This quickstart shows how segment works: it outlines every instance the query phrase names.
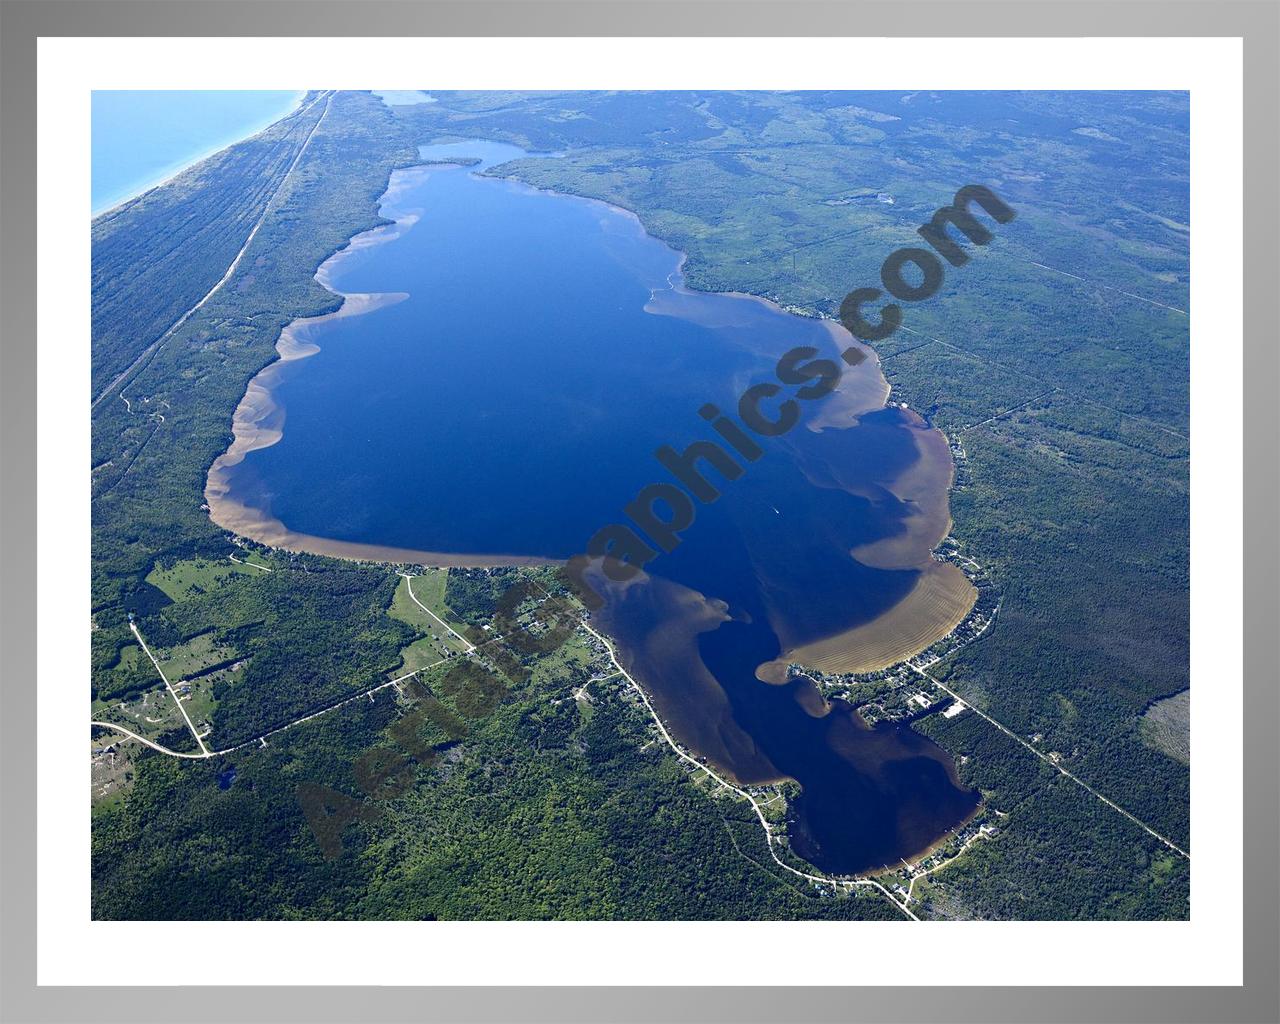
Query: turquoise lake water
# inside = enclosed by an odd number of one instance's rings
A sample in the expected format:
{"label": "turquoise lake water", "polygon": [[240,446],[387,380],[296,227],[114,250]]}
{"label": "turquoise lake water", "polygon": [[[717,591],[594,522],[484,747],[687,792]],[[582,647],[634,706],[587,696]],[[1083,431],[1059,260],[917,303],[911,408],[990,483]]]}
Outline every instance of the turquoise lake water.
{"label": "turquoise lake water", "polygon": [[290,112],[305,93],[298,91],[253,91],[95,90],[92,95],[92,209],[94,216],[144,191],[199,160],[261,130]]}

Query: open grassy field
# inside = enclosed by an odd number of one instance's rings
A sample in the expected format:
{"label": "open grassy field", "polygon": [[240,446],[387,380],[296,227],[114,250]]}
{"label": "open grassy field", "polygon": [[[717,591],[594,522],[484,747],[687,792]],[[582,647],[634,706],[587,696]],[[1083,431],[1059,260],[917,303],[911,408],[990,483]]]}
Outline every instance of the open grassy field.
{"label": "open grassy field", "polygon": [[1155,702],[1149,707],[1140,720],[1140,735],[1144,743],[1184,764],[1189,764],[1190,760],[1190,689]]}
{"label": "open grassy field", "polygon": [[237,653],[233,647],[220,643],[215,632],[211,630],[197,636],[182,644],[156,652],[166,676],[174,684],[222,663],[229,662],[236,659]]}
{"label": "open grassy field", "polygon": [[146,577],[146,581],[160,590],[173,601],[181,601],[193,596],[214,591],[228,577],[242,575],[254,575],[259,571],[225,559],[196,558],[177,562],[167,568],[154,567]]}
{"label": "open grassy field", "polygon": [[[439,652],[424,663],[437,661],[451,653],[460,653],[466,650],[468,645],[454,636],[442,622],[447,624],[460,634],[466,627],[445,603],[444,598],[447,570],[428,570],[412,579],[402,577],[388,612],[391,617],[400,620],[423,635],[406,649],[406,664],[411,659],[408,653],[412,648],[414,661],[426,657],[430,651]],[[405,671],[410,671],[419,666],[410,664]],[[430,615],[420,604],[430,610]]]}
{"label": "open grassy field", "polygon": [[[199,731],[204,732],[206,726],[212,722],[217,703],[215,694],[216,678],[220,673],[211,673],[206,675],[201,675],[176,685],[176,689],[187,713]],[[229,668],[221,672],[230,672]]]}
{"label": "open grassy field", "polygon": [[134,761],[141,748],[135,743],[124,743],[105,734],[90,740],[91,778],[91,800],[92,812],[95,816],[120,807],[134,779]]}
{"label": "open grassy field", "polygon": [[155,739],[163,733],[176,728],[185,728],[185,723],[171,696],[157,675],[155,679],[155,688],[125,700],[109,701],[95,701],[91,706],[91,716],[96,720],[116,722],[149,739]]}
{"label": "open grassy field", "polygon": [[448,656],[441,649],[441,642],[433,636],[423,636],[413,641],[401,651],[402,663],[398,668],[387,673],[387,677],[394,677],[411,672],[419,671],[439,663]]}

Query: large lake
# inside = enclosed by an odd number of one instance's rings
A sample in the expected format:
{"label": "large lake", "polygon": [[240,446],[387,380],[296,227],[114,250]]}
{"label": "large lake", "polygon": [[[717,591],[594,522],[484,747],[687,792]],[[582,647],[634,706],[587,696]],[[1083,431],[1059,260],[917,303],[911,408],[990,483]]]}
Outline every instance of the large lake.
{"label": "large lake", "polygon": [[[708,402],[732,411],[746,386],[773,378],[777,357],[800,344],[833,354],[852,342],[843,329],[745,296],[693,293],[682,288],[681,255],[645,233],[635,217],[614,207],[475,173],[525,154],[511,146],[477,142],[425,147],[425,160],[480,158],[480,166],[434,165],[397,172],[381,209],[396,225],[364,235],[320,271],[321,281],[349,297],[341,315],[296,323],[280,342],[284,359],[258,375],[236,416],[236,446],[212,471],[208,491],[215,521],[265,542],[327,553],[470,564],[571,557],[648,483],[670,479],[652,453],[714,436],[697,412]],[[795,850],[824,870],[852,874],[919,853],[974,811],[978,795],[958,786],[949,756],[905,725],[867,728],[845,702],[827,700],[806,676],[782,682],[780,655],[803,647],[831,658],[873,659],[902,632],[928,640],[966,610],[963,578],[928,557],[945,532],[951,465],[945,440],[911,411],[885,405],[887,386],[871,353],[831,396],[805,406],[806,420],[784,437],[760,442],[766,453],[737,482],[720,482],[723,498],[703,507],[677,549],[652,561],[646,581],[614,591],[596,620],[620,641],[626,660],[678,738],[747,784],[792,777],[804,788],[791,813]]]}
{"label": "large lake", "polygon": [[241,139],[247,138],[290,113],[305,94],[295,91],[241,90],[95,90],[92,94],[92,211],[95,216],[167,179],[188,166]]}

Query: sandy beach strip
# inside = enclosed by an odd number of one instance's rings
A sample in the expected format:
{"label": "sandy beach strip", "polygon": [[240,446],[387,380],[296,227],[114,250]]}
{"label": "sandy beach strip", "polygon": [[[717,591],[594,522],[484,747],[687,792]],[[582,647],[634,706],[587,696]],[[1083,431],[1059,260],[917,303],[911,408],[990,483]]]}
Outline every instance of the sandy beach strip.
{"label": "sandy beach strip", "polygon": [[[545,557],[496,553],[453,553],[338,540],[291,530],[268,510],[252,507],[233,491],[230,472],[251,452],[276,444],[283,435],[284,414],[272,392],[291,364],[320,350],[308,337],[315,326],[340,318],[362,315],[407,299],[404,293],[343,294],[333,284],[336,269],[354,252],[395,239],[418,220],[417,212],[394,209],[395,202],[412,186],[436,169],[432,164],[394,171],[380,203],[380,212],[394,221],[360,233],[319,267],[314,278],[344,301],[336,312],[292,322],[282,332],[276,346],[279,356],[250,381],[233,417],[233,442],[210,468],[204,493],[212,521],[226,530],[269,547],[359,561],[454,567],[532,566],[560,563]],[[920,568],[923,575],[903,600],[872,621],[786,652],[779,660],[761,668],[765,678],[778,665],[797,660],[826,671],[870,672],[913,656],[956,628],[974,604],[976,593],[957,567],[933,561],[929,553],[950,531],[949,496],[953,468],[945,436],[912,413],[919,459],[885,488],[916,509],[904,533],[852,551],[857,560],[875,568]],[[843,374],[840,387],[808,429],[855,429],[858,416],[884,408],[891,392],[874,349],[854,339],[839,321],[822,320],[838,351],[853,346],[867,357]],[[676,249],[671,290],[653,295],[646,311],[698,320],[709,312],[696,301],[712,294],[749,299],[779,313],[789,312],[770,299],[746,293],[700,293],[684,287],[682,271],[686,255]],[[646,231],[635,212],[600,200],[576,197],[623,215],[635,230]]]}
{"label": "sandy beach strip", "polygon": [[355,252],[394,240],[419,220],[417,212],[389,208],[413,182],[430,173],[432,168],[417,166],[394,171],[380,203],[380,213],[392,216],[391,222],[354,235],[347,245],[324,261],[313,276],[317,282],[343,300],[336,312],[294,320],[283,329],[275,346],[279,357],[252,378],[232,417],[232,443],[213,463],[207,476],[204,497],[213,523],[239,536],[274,548],[359,561],[390,562],[418,565],[472,567],[547,564],[552,560],[524,556],[448,553],[338,540],[292,531],[266,509],[252,507],[232,488],[233,471],[250,452],[276,445],[283,435],[284,411],[275,399],[274,390],[293,364],[321,350],[309,337],[317,326],[345,318],[364,315],[408,299],[408,293],[343,293],[332,284],[338,267]]}
{"label": "sandy beach strip", "polygon": [[764,681],[778,683],[785,682],[787,664],[797,663],[828,673],[861,673],[877,671],[911,658],[951,633],[968,615],[977,598],[977,591],[958,567],[950,563],[931,561],[911,590],[901,601],[873,620],[817,641],[791,648],[776,660],[761,666],[756,675]]}

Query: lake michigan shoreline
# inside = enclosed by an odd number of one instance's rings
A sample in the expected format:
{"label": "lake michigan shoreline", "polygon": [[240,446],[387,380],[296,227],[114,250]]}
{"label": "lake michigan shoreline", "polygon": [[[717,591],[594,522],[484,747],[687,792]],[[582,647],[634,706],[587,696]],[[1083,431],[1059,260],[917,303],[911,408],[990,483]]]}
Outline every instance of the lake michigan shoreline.
{"label": "lake michigan shoreline", "polygon": [[209,159],[242,142],[252,139],[283,121],[295,116],[307,109],[308,90],[299,90],[295,94],[292,106],[279,115],[273,115],[269,121],[263,122],[261,118],[255,119],[254,125],[234,135],[221,139],[195,154],[186,156],[172,162],[163,169],[131,183],[96,208],[91,210],[91,222],[115,214],[122,208],[167,185]]}

